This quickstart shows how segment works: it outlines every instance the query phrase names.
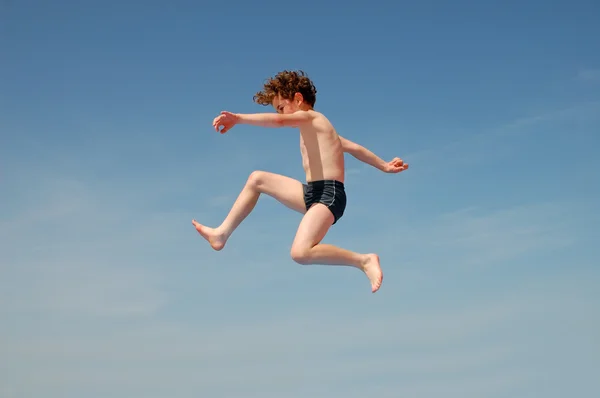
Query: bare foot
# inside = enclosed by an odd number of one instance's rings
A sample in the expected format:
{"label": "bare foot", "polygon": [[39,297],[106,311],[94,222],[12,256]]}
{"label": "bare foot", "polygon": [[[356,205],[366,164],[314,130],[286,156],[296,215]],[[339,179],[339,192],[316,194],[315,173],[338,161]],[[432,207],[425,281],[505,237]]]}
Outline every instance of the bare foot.
{"label": "bare foot", "polygon": [[225,245],[227,239],[223,234],[218,232],[216,229],[207,227],[203,225],[198,223],[196,220],[192,220],[192,224],[193,224],[200,235],[206,239],[214,250],[218,251],[222,250]]}
{"label": "bare foot", "polygon": [[380,265],[379,255],[375,254],[368,254],[364,263],[362,266],[362,268],[366,275],[369,279],[371,283],[372,288],[372,292],[375,293],[380,287],[382,283],[383,278],[383,274]]}

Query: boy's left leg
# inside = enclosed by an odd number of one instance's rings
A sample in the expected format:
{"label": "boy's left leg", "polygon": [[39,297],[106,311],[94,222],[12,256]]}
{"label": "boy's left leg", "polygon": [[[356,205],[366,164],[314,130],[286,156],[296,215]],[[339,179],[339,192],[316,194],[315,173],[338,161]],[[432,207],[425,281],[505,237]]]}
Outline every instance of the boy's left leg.
{"label": "boy's left leg", "polygon": [[291,257],[298,263],[307,265],[311,264],[351,266],[362,270],[370,280],[372,288],[372,292],[376,292],[380,287],[382,282],[383,276],[379,261],[379,257],[375,254],[362,254],[350,251],[333,245],[320,243],[333,223],[334,217],[330,210],[323,203],[317,203],[308,210],[301,221],[291,248]]}

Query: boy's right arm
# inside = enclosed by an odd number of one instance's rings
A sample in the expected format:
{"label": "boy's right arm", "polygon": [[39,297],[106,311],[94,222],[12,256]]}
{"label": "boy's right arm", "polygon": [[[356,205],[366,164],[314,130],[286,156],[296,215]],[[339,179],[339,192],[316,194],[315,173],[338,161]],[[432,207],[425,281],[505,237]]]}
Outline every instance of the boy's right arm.
{"label": "boy's right arm", "polygon": [[222,111],[221,114],[214,119],[213,124],[216,130],[222,133],[226,132],[237,124],[245,124],[266,127],[298,127],[314,118],[313,114],[309,112],[296,112],[292,114],[263,113],[245,114],[238,114],[226,111]]}

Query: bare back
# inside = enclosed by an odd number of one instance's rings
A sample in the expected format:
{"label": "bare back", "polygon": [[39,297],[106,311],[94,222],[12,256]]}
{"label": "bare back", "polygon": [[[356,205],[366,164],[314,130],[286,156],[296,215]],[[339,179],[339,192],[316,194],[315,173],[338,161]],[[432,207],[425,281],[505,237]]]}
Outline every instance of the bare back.
{"label": "bare back", "polygon": [[322,114],[313,110],[310,110],[314,117],[307,123],[299,126],[300,132],[300,147],[302,158],[303,167],[306,174],[306,181],[331,180],[337,180],[343,183],[345,178],[344,167],[344,154],[341,142],[335,129],[329,120]]}

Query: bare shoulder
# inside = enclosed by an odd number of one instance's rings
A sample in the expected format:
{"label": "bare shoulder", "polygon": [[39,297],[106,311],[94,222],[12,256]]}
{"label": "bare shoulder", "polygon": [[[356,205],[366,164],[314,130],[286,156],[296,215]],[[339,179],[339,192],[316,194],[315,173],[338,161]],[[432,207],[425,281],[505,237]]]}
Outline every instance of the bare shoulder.
{"label": "bare shoulder", "polygon": [[321,119],[328,120],[326,116],[322,113],[314,110],[305,111],[310,114],[310,116],[314,119]]}
{"label": "bare shoulder", "polygon": [[312,110],[302,111],[305,116],[305,122],[299,126],[303,132],[308,133],[328,134],[336,131],[335,130],[327,117],[323,114],[319,112]]}
{"label": "bare shoulder", "polygon": [[311,116],[312,122],[313,120],[313,125],[318,126],[322,128],[328,129],[333,128],[332,124],[328,118],[322,113],[317,111],[311,110],[310,109]]}

